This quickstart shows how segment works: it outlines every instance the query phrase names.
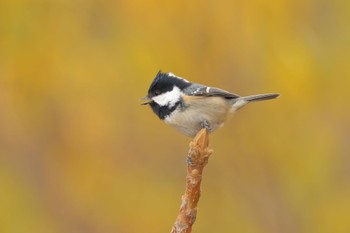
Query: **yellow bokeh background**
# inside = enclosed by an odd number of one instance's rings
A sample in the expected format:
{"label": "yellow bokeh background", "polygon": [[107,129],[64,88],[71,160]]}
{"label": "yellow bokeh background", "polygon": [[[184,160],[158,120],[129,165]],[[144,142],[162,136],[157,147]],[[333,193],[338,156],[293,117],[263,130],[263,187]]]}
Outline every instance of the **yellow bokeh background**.
{"label": "yellow bokeh background", "polygon": [[144,96],[158,70],[169,71],[192,81],[223,88],[241,95],[276,92],[283,96],[277,100],[252,104],[239,111],[224,127],[210,136],[210,148],[215,150],[204,173],[201,198],[194,232],[289,233],[350,233],[350,111],[348,102],[350,90],[350,2],[345,0],[323,1],[264,1],[258,0],[238,1],[194,1],[30,0],[5,0],[0,2],[0,233],[98,233],[169,232],[177,214],[181,195],[184,189],[185,157],[190,139],[161,122],[148,107],[140,106],[140,98]]}

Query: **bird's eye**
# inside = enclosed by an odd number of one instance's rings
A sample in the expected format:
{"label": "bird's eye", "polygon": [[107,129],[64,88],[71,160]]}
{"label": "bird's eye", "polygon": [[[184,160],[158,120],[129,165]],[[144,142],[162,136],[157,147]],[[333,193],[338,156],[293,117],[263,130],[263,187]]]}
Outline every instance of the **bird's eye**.
{"label": "bird's eye", "polygon": [[156,96],[161,94],[161,91],[159,90],[155,90],[154,93],[155,97]]}

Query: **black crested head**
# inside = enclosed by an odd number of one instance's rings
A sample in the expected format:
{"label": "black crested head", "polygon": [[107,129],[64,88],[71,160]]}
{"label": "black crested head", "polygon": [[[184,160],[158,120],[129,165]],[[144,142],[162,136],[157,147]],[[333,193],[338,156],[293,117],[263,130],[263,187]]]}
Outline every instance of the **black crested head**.
{"label": "black crested head", "polygon": [[185,89],[186,88],[191,85],[191,83],[185,79],[178,77],[175,75],[171,73],[163,73],[159,71],[150,86],[148,92],[148,97],[152,98],[153,97],[172,90],[174,86],[176,86],[181,90]]}

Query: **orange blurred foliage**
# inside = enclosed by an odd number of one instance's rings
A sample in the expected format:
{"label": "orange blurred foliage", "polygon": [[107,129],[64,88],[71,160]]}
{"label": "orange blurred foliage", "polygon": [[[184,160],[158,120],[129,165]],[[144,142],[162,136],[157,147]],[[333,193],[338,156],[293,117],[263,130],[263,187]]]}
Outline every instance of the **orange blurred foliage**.
{"label": "orange blurred foliage", "polygon": [[185,158],[190,140],[164,124],[146,107],[140,106],[139,98],[145,95],[149,85],[158,70],[169,71],[193,81],[223,88],[242,95],[279,91],[283,95],[278,100],[254,104],[243,109],[220,130],[211,135],[211,147],[215,151],[204,175],[202,196],[194,232],[210,233],[214,230],[221,232],[278,233],[350,233],[350,159],[349,154],[350,110],[347,103],[350,83],[350,25],[349,2],[340,0],[330,1],[224,1],[220,2],[164,1],[95,1],[3,0],[0,6],[0,232],[12,233],[143,232],[169,232],[176,216],[184,186]]}

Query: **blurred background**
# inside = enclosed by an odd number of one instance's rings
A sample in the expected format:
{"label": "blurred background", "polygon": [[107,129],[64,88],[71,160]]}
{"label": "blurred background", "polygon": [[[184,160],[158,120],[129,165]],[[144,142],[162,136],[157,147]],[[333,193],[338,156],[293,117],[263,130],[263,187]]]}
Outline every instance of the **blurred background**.
{"label": "blurred background", "polygon": [[205,171],[201,197],[194,232],[295,233],[350,233],[350,111],[348,102],[350,90],[350,1],[340,0],[230,1],[190,1],[34,0],[3,0],[0,6],[0,233],[102,233],[169,232],[178,212],[181,196],[184,190],[185,160],[190,139],[161,122],[148,107],[140,106],[139,99],[145,95],[151,82],[159,69],[172,72],[192,81],[223,88],[241,95],[274,92],[282,93],[280,99],[252,104],[239,111],[224,127],[210,136],[210,146],[214,152]]}

